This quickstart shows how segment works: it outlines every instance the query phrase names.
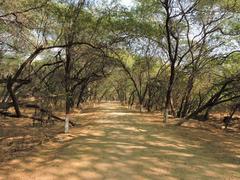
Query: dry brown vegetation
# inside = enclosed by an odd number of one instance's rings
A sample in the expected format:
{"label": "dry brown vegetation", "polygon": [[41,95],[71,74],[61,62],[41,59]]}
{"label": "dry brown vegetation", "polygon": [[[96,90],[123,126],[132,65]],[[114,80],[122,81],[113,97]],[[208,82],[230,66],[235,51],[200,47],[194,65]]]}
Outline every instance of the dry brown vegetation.
{"label": "dry brown vegetation", "polygon": [[63,128],[61,126],[37,127],[33,127],[31,121],[33,120],[25,119],[16,119],[4,117],[1,117],[0,126],[0,162],[4,161],[15,158],[15,157],[19,156],[23,156],[27,154],[31,151],[37,146],[42,144],[48,141],[53,138],[56,134],[61,133]]}

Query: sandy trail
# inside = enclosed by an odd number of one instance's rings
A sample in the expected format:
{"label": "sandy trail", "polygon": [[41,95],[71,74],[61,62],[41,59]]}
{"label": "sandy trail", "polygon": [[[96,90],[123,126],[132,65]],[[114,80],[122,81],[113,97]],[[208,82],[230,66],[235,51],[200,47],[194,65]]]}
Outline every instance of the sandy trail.
{"label": "sandy trail", "polygon": [[228,136],[215,134],[207,131],[190,129],[177,127],[163,127],[159,121],[160,119],[159,115],[144,113],[139,113],[130,111],[116,103],[104,103],[95,108],[90,110],[82,114],[82,119],[92,120],[92,122],[84,127],[72,129],[70,134],[66,135],[59,135],[54,142],[46,144],[27,157],[18,158],[2,165],[0,169],[0,179],[48,180],[63,179],[87,179],[91,180],[98,179],[201,179],[240,179],[240,139]]}

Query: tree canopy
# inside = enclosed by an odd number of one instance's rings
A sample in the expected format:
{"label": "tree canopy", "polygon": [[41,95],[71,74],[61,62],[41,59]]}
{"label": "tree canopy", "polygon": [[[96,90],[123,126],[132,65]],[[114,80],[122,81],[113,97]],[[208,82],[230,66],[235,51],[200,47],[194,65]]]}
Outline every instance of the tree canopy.
{"label": "tree canopy", "polygon": [[[0,5],[0,82],[1,106],[7,107],[0,112],[11,116],[24,117],[22,107],[38,107],[52,110],[65,107],[66,119],[65,117],[66,131],[68,131],[69,115],[74,106],[80,107],[82,103],[89,101],[117,100],[124,104],[137,107],[142,111],[164,111],[164,122],[168,121],[169,114],[186,119],[203,116],[206,120],[210,112],[217,109],[229,109],[239,105],[240,101],[240,33],[239,12],[240,2],[233,0],[229,1],[217,0],[212,1],[202,0],[135,0],[132,6],[128,8],[117,1],[73,0],[19,0],[7,1],[1,0]],[[7,111],[10,107],[14,107],[14,112]]]}

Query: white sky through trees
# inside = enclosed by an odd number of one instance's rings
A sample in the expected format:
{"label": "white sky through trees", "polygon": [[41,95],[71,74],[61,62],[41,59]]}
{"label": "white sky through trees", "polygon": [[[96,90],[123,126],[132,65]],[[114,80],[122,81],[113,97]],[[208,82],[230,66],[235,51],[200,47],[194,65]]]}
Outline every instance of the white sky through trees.
{"label": "white sky through trees", "polygon": [[121,4],[122,4],[129,7],[133,6],[134,2],[133,0],[121,0]]}

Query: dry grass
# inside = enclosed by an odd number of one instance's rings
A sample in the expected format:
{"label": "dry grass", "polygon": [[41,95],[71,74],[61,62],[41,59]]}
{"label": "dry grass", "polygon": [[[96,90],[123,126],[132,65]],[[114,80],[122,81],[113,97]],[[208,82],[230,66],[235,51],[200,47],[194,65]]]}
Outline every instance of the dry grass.
{"label": "dry grass", "polygon": [[1,117],[0,124],[0,161],[3,162],[20,156],[24,156],[34,149],[36,147],[47,142],[55,136],[60,133],[61,133],[63,128],[61,124],[56,124],[55,126],[35,127],[32,126],[32,120],[28,119],[19,119],[13,118]]}
{"label": "dry grass", "polygon": [[[106,103],[81,113],[74,113],[73,115],[76,121],[85,125],[71,129],[71,134],[60,134],[55,136],[54,140],[45,143],[40,147],[29,154],[4,163],[0,170],[0,179],[91,179],[191,179],[240,179],[240,139],[228,133],[217,131],[209,131],[185,127],[176,127],[171,125],[164,127],[161,122],[161,114],[140,113],[132,111],[113,103],[110,104]],[[174,118],[170,121],[174,122]]]}

